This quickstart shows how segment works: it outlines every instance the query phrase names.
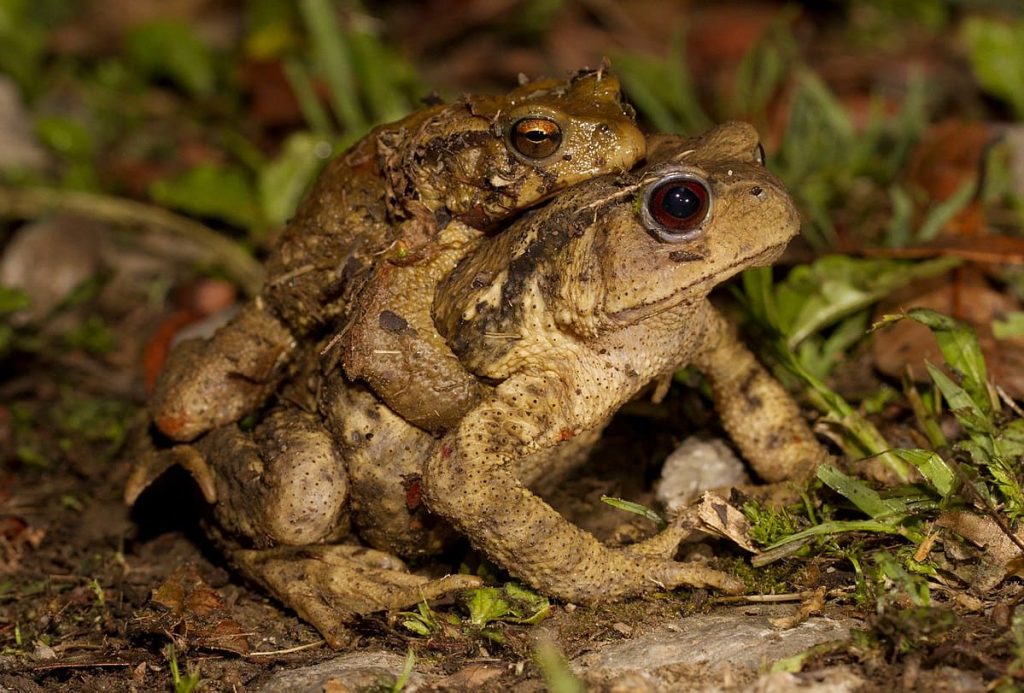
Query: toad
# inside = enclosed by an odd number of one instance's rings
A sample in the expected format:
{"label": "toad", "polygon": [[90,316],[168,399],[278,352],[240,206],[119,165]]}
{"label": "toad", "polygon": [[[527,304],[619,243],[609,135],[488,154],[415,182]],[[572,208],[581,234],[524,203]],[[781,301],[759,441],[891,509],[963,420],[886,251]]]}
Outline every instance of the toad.
{"label": "toad", "polygon": [[[800,228],[797,214],[782,184],[765,169],[756,133],[748,124],[728,123],[692,139],[660,135],[649,140],[647,164],[630,172],[604,175],[574,186],[496,235],[479,234],[455,219],[438,234],[442,242],[456,236],[466,246],[413,308],[426,304],[433,326],[463,368],[480,383],[480,397],[440,436],[406,421],[365,385],[344,376],[345,354],[321,363],[322,343],[307,350],[304,375],[289,382],[278,405],[250,433],[228,424],[173,452],[200,480],[213,504],[218,537],[234,564],[319,629],[334,646],[346,642],[345,622],[358,614],[401,607],[478,583],[473,576],[457,575],[431,579],[411,574],[394,554],[410,558],[439,550],[451,528],[512,574],[550,597],[587,604],[681,586],[702,586],[736,593],[740,581],[704,564],[673,560],[681,534],[674,526],[639,544],[612,549],[565,519],[530,489],[582,462],[615,411],[683,366],[693,365],[708,379],[723,426],[759,476],[768,481],[806,478],[826,456],[785,390],[757,361],[706,297],[713,287],[745,268],[771,263]],[[388,308],[387,323],[400,326],[401,311]],[[367,547],[353,544],[352,530]]]}
{"label": "toad", "polygon": [[[403,290],[424,273],[402,274],[397,268],[414,265],[439,253],[455,259],[465,244],[439,245],[436,234],[454,220],[469,229],[487,230],[565,187],[602,173],[628,169],[644,155],[644,139],[633,121],[633,109],[622,101],[618,79],[605,70],[583,71],[566,82],[544,79],[526,82],[505,96],[466,96],[453,103],[429,106],[399,121],[376,128],[328,166],[281,237],[267,263],[268,279],[260,294],[210,340],[186,342],[173,352],[150,401],[151,417],[158,431],[175,441],[191,441],[209,429],[236,421],[264,403],[291,371],[300,343],[316,339],[327,326],[362,314],[357,298],[373,276],[367,301]],[[432,389],[458,393],[456,411],[469,406],[479,395],[441,339],[423,324],[415,339],[433,377]],[[354,374],[374,382],[380,395],[399,411],[414,405],[389,370],[378,375],[373,360],[349,365]],[[433,417],[418,416],[420,424],[438,427],[456,416],[445,411]],[[352,332],[357,338],[374,341],[370,326]]]}

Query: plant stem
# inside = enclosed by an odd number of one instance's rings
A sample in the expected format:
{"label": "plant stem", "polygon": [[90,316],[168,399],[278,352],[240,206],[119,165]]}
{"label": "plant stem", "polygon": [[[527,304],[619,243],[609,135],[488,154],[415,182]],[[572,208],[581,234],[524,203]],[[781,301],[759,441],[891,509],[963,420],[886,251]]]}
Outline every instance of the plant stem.
{"label": "plant stem", "polygon": [[18,217],[34,219],[52,213],[72,214],[123,226],[141,225],[160,228],[187,239],[203,252],[204,260],[219,266],[238,283],[247,295],[256,295],[264,280],[262,267],[251,255],[234,242],[196,221],[161,208],[132,200],[99,194],[39,187],[16,187],[0,186],[0,217]]}

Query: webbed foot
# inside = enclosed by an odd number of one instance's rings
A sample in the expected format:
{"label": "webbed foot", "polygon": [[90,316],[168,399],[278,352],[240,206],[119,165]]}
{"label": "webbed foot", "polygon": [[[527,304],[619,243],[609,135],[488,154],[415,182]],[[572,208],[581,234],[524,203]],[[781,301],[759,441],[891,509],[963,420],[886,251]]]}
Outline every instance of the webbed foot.
{"label": "webbed foot", "polygon": [[192,446],[183,444],[159,451],[150,445],[139,453],[125,486],[124,501],[128,506],[132,506],[145,489],[172,467],[181,466],[194,478],[208,504],[216,502],[217,496],[214,476],[203,455]]}
{"label": "webbed foot", "polygon": [[229,552],[230,557],[245,574],[258,582],[317,629],[333,648],[343,647],[348,639],[347,625],[357,616],[380,611],[399,609],[455,592],[478,587],[482,584],[479,577],[467,575],[449,575],[435,580],[409,573],[401,560],[389,554],[364,547],[349,545],[320,545],[301,547],[281,547],[264,550],[234,550]]}

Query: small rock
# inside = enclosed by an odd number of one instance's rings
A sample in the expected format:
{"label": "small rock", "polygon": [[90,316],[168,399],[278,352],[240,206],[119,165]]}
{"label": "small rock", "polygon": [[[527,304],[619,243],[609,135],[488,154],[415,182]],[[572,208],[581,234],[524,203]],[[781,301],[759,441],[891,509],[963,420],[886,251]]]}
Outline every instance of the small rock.
{"label": "small rock", "polygon": [[[281,672],[264,681],[256,690],[265,693],[276,693],[281,690],[296,693],[320,693],[324,691],[358,691],[370,689],[381,689],[382,684],[387,690],[404,671],[406,656],[391,652],[379,651],[351,653],[314,665]],[[424,685],[427,679],[419,671],[422,665],[418,662],[404,690],[413,691]]]}
{"label": "small rock", "polygon": [[612,625],[612,629],[625,637],[631,636],[633,632],[633,628],[624,623],[620,622],[617,622]]}
{"label": "small rock", "polygon": [[209,315],[199,321],[192,323],[176,332],[171,342],[172,348],[183,341],[197,338],[210,339],[218,329],[227,324],[240,310],[240,305],[234,304]]}
{"label": "small rock", "polygon": [[41,642],[38,642],[33,652],[33,658],[41,661],[58,659],[55,651],[52,647]]}
{"label": "small rock", "polygon": [[70,216],[60,216],[31,223],[20,228],[6,247],[0,260],[0,285],[23,290],[31,301],[29,307],[14,316],[16,320],[25,323],[44,317],[64,300],[70,292],[97,273],[100,263],[103,227],[92,221]]}
{"label": "small rock", "polygon": [[936,691],[947,691],[959,693],[983,693],[992,689],[986,682],[980,672],[949,666],[939,666],[933,669],[925,670],[920,673],[916,688],[917,690]]}
{"label": "small rock", "polygon": [[790,693],[796,691],[813,691],[817,693],[850,693],[861,689],[866,682],[849,667],[838,666],[811,672],[797,674],[782,672],[773,672],[762,675],[751,688],[755,693]]}
{"label": "small rock", "polygon": [[743,465],[734,452],[721,440],[690,436],[665,460],[661,478],[656,487],[657,497],[673,515],[696,499],[703,491],[741,484],[749,481]]}
{"label": "small rock", "polygon": [[695,616],[668,623],[660,628],[630,640],[610,642],[572,660],[571,665],[574,672],[589,682],[619,681],[627,674],[636,673],[652,680],[659,691],[678,683],[676,672],[684,669],[693,673],[699,672],[702,678],[727,675],[752,680],[758,671],[780,659],[797,654],[819,643],[846,639],[855,622],[824,618],[812,618],[789,630],[779,631],[770,626],[769,618],[785,613],[776,606],[753,606],[718,611],[713,614]]}
{"label": "small rock", "polygon": [[606,683],[605,688],[609,693],[656,693],[661,690],[652,677],[641,672],[628,672]]}
{"label": "small rock", "polygon": [[502,664],[472,663],[463,667],[458,671],[438,681],[436,685],[442,690],[474,690],[489,681],[504,674],[506,669]]}
{"label": "small rock", "polygon": [[17,170],[38,172],[46,168],[49,163],[49,156],[33,135],[30,121],[23,104],[18,87],[13,80],[8,77],[0,75],[0,171]]}

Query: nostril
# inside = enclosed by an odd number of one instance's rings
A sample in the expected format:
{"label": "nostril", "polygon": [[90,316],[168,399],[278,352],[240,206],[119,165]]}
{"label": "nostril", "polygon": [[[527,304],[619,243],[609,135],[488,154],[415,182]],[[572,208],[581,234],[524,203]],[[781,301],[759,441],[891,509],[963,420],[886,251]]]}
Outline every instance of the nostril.
{"label": "nostril", "polygon": [[759,186],[754,186],[750,191],[751,194],[756,197],[759,198],[763,197],[765,192],[763,188]]}

